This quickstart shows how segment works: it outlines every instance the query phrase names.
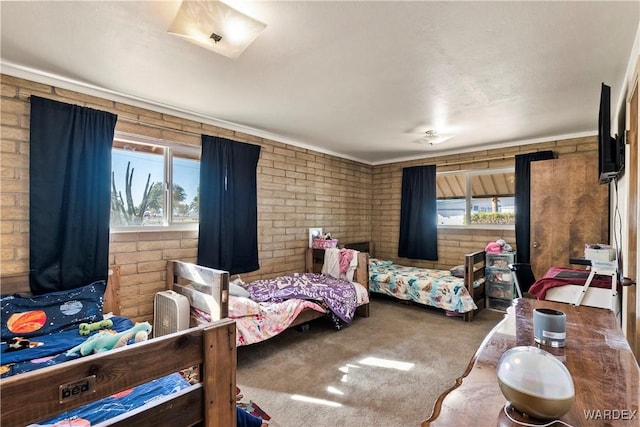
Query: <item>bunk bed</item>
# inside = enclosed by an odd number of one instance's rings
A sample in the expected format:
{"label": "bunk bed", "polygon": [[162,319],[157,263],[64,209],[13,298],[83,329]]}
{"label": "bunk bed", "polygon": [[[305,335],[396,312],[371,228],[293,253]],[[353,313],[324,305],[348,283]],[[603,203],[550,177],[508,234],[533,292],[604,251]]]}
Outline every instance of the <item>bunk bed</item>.
{"label": "bunk bed", "polygon": [[[78,421],[77,413],[105,413],[104,403],[111,399],[129,396],[142,388],[147,395],[145,403],[137,406],[106,421],[110,425],[173,425],[236,426],[236,355],[234,322],[229,319],[221,319],[208,324],[106,351],[88,355],[61,363],[2,378],[0,384],[2,391],[0,424],[4,426],[22,426],[61,416]],[[113,267],[104,294],[104,312],[120,313],[119,288],[119,269]],[[176,273],[187,281],[217,280],[223,284],[228,282],[228,274],[197,266],[191,266]],[[6,276],[2,278],[3,293],[27,295],[29,291],[27,276]],[[177,392],[157,395],[155,387],[163,381],[183,378],[183,385],[171,388]],[[193,373],[188,382],[179,372]],[[224,313],[224,300],[220,300],[222,313]],[[93,425],[90,420],[81,425]],[[54,425],[50,423],[32,425]]]}
{"label": "bunk bed", "polygon": [[[305,271],[253,282],[240,284],[240,287],[248,293],[243,297],[231,291],[222,296],[217,289],[201,289],[188,283],[177,284],[172,278],[171,270],[177,268],[190,268],[188,263],[169,263],[169,269],[167,287],[187,297],[192,308],[191,324],[206,323],[214,319],[228,317],[236,321],[236,343],[238,347],[257,343],[273,337],[287,329],[304,324],[322,317],[329,317],[337,329],[350,322],[354,314],[361,317],[369,317],[368,266],[368,252],[354,252],[357,258],[357,265],[351,282],[321,274],[324,261],[325,250],[306,248],[305,253]],[[343,295],[342,290],[332,291],[330,295],[320,295],[317,287],[326,288],[333,286],[348,290]],[[300,288],[310,287],[317,297],[307,297],[299,294]],[[340,309],[344,305],[350,304],[348,317],[343,316]],[[260,297],[277,293],[277,299],[270,301]],[[219,313],[219,307],[228,307],[228,313]],[[216,299],[226,299],[225,305],[216,303]],[[353,301],[356,305],[355,313],[351,312]],[[332,304],[328,297],[335,298]],[[287,290],[296,289],[296,293]]]}
{"label": "bunk bed", "polygon": [[348,248],[367,252],[371,255],[369,263],[369,273],[370,291],[406,301],[411,301],[419,304],[442,309],[449,315],[462,318],[466,321],[472,321],[476,310],[484,307],[485,250],[466,254],[458,275],[454,276],[450,270],[427,269],[400,265],[392,262],[375,258],[372,242],[358,242],[344,245]]}

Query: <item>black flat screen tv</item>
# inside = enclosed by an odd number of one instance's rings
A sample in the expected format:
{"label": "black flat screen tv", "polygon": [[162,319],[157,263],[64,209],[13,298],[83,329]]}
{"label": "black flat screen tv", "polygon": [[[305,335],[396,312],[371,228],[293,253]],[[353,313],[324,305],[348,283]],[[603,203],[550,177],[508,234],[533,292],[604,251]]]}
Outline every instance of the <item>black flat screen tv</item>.
{"label": "black flat screen tv", "polygon": [[[624,135],[624,117],[618,127],[622,124],[621,136],[611,136],[611,88],[602,82],[599,111],[598,132],[599,168],[599,183],[604,184],[608,183],[619,176],[624,166],[624,141],[622,135]],[[624,111],[621,115],[624,116]]]}

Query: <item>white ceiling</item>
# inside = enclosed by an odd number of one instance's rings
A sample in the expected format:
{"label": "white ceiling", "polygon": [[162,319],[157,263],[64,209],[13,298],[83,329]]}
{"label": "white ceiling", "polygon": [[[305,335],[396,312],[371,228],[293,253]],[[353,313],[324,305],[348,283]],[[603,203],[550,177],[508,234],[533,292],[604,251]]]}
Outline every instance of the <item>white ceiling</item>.
{"label": "white ceiling", "polygon": [[[267,28],[237,60],[226,58],[167,33],[181,1],[29,1],[0,3],[2,73],[59,80],[64,84],[105,90],[105,97],[131,97],[136,103],[147,102],[182,115],[298,145],[373,164],[446,153],[596,133],[601,81],[611,85],[614,103],[622,90],[640,20],[640,2],[508,1],[491,2],[369,1],[229,1],[230,5],[267,24]],[[439,145],[421,145],[413,142],[429,129],[457,136]]]}

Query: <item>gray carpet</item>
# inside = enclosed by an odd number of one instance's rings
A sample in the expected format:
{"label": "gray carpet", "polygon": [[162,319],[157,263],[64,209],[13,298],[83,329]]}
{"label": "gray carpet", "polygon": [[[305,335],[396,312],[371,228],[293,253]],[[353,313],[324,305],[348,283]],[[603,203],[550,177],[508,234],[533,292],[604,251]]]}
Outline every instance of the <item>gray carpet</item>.
{"label": "gray carpet", "polygon": [[[370,318],[356,317],[353,323],[339,331],[334,330],[327,319],[319,319],[311,322],[308,330],[291,329],[265,342],[238,348],[237,384],[241,389],[245,402],[251,400],[271,416],[270,427],[304,427],[371,426],[392,427],[418,426],[430,415],[437,397],[454,383],[455,379],[461,376],[484,337],[503,317],[501,313],[485,310],[478,313],[473,322],[467,323],[458,318],[446,317],[442,311],[406,304],[380,297],[372,297]],[[378,366],[367,364],[366,358],[376,358],[373,362],[401,362],[401,366]],[[319,403],[296,400],[296,396],[310,397],[324,401]]]}

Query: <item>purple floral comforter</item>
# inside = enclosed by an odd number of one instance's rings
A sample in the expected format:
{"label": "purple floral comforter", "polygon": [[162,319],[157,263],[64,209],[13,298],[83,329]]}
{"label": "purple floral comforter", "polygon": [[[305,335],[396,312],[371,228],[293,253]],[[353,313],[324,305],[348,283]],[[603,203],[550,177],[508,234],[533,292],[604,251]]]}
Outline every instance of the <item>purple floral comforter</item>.
{"label": "purple floral comforter", "polygon": [[321,274],[301,273],[292,274],[271,279],[258,280],[244,285],[245,289],[250,293],[252,300],[259,302],[281,302],[287,299],[295,298],[323,302],[338,318],[347,323],[352,321],[356,307],[356,292],[353,284],[348,281]]}

